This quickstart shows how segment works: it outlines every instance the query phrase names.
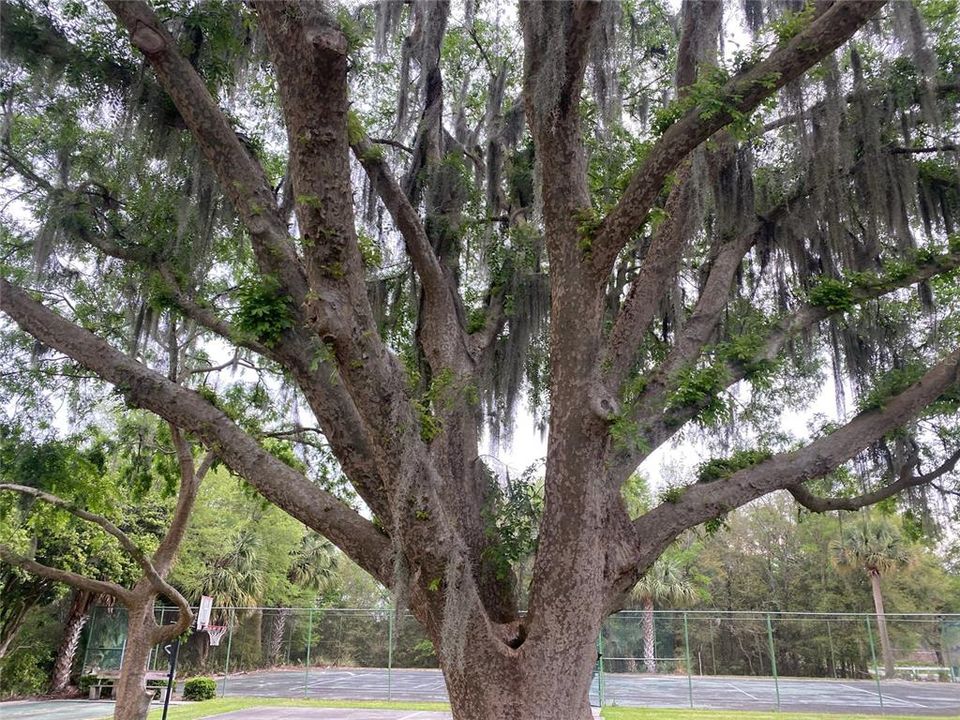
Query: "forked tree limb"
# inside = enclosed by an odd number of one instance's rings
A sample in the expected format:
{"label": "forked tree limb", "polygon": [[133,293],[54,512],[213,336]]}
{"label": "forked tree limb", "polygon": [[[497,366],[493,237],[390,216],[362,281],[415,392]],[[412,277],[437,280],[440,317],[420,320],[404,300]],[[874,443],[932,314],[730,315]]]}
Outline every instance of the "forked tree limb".
{"label": "forked tree limb", "polygon": [[115,583],[93,579],[80,574],[48,566],[14,552],[7,545],[0,544],[0,561],[53,581],[76,587],[89,592],[114,597],[125,603],[129,602],[133,596],[129,590]]}
{"label": "forked tree limb", "polygon": [[[608,472],[612,482],[621,484],[651,452],[672,437],[682,425],[696,417],[704,408],[702,402],[673,408],[666,408],[668,396],[678,372],[687,366],[676,357],[669,356],[648,382],[640,398],[627,417],[644,431],[644,446],[640,448],[621,448],[612,454]],[[780,321],[772,328],[759,352],[747,362],[726,362],[726,378],[723,389],[727,389],[747,376],[747,365],[752,362],[774,362],[790,340],[821,321],[845,312],[845,308],[806,304]],[[913,271],[902,276],[886,280],[879,279],[876,283],[866,287],[850,287],[850,303],[857,305],[876,299],[897,290],[912,286],[943,273],[960,268],[960,251],[936,256],[917,264]]]}
{"label": "forked tree limb", "polygon": [[74,503],[33,487],[12,483],[0,483],[0,491],[8,491],[30,496],[61,509],[79,518],[97,525],[119,542],[121,546],[135,561],[139,565],[151,582],[158,583],[162,582],[152,562],[142,550],[132,541],[130,537],[105,517],[79,507]]}
{"label": "forked tree limb", "polygon": [[373,148],[370,139],[365,136],[351,138],[351,147],[403,239],[409,257],[423,288],[424,300],[421,339],[427,358],[436,373],[444,367],[464,366],[467,357],[466,332],[459,319],[457,291],[451,278],[447,276],[431,244],[421,219],[384,159]]}
{"label": "forked tree limb", "polygon": [[177,44],[149,6],[140,0],[105,0],[107,5],[130,33],[131,43],[145,55],[162,86],[177,108],[218,178],[221,187],[249,232],[262,271],[274,274],[297,302],[302,302],[307,290],[303,269],[288,234],[286,222],[280,215],[272,188],[261,165],[241,143],[234,129],[195,69],[179,51]]}
{"label": "forked tree limb", "polygon": [[[665,131],[637,169],[621,199],[604,219],[592,242],[591,261],[596,278],[606,278],[610,272],[617,256],[633,234],[642,226],[667,177],[691,151],[720,129],[733,122],[734,118],[728,110],[705,114],[701,108],[693,108]],[[805,72],[848,39],[886,3],[882,0],[841,0],[834,3],[785,45],[776,50],[764,60],[732,78],[718,93],[735,113],[751,113],[762,101]]]}
{"label": "forked tree limb", "polygon": [[883,407],[861,412],[840,428],[798,450],[779,454],[721,480],[697,483],[683,487],[678,497],[664,502],[632,522],[629,536],[622,538],[617,553],[618,569],[614,572],[613,593],[617,597],[634,585],[648,565],[683,531],[720,516],[766,494],[825,476],[877,440],[914,419],[923,409],[960,382],[960,348],[952,352],[931,368],[914,384],[888,400]]}
{"label": "forked tree limb", "polygon": [[[159,570],[131,538],[105,517],[88,511],[58,496],[27,486],[9,483],[1,483],[0,491],[9,491],[31,496],[46,503],[62,509],[79,518],[97,525],[119,542],[122,547],[140,567],[152,589],[174,602],[186,617],[192,617],[189,604],[178,591],[169,584],[162,575],[163,570]],[[0,548],[0,559],[41,575],[88,590],[109,594],[128,605],[137,594],[112,583],[95,580],[78,574],[49,567],[20,556],[6,548]]]}
{"label": "forked tree limb", "polygon": [[286,332],[275,344],[268,347],[248,334],[241,333],[229,322],[188,294],[172,269],[144,247],[136,244],[120,244],[100,234],[87,232],[84,240],[105,254],[153,271],[163,283],[163,291],[170,302],[188,318],[232,344],[252,351],[286,368],[296,379],[312,411],[324,427],[324,432],[351,481],[366,504],[386,523],[390,518],[389,507],[382,492],[383,482],[373,457],[369,436],[345,387],[338,379],[335,364],[317,354],[317,339],[304,325],[298,308],[290,308],[300,323]]}
{"label": "forked tree limb", "polygon": [[694,185],[690,180],[692,166],[688,163],[678,172],[678,183],[668,197],[664,209],[666,217],[655,233],[620,308],[606,344],[606,354],[600,365],[605,368],[604,380],[615,394],[632,368],[643,336],[659,310],[661,299],[674,280],[689,239],[689,207],[693,201]]}
{"label": "forked tree limb", "polygon": [[838,510],[854,511],[891,497],[908,488],[931,484],[947,473],[952,472],[960,461],[960,448],[953,453],[939,466],[931,472],[915,475],[911,471],[911,467],[905,467],[896,481],[883,486],[873,491],[852,497],[824,497],[816,495],[802,484],[791,486],[786,488],[798,503],[810,511],[820,513]]}
{"label": "forked tree limb", "polygon": [[54,313],[5,280],[0,279],[0,308],[26,331],[48,346],[58,349],[124,391],[130,401],[195,434],[235,472],[245,478],[268,499],[308,526],[327,536],[362,567],[383,582],[389,578],[389,540],[380,530],[345,504],[266,451],[224,413],[195,392],[181,387],[113,348],[103,340]]}
{"label": "forked tree limb", "polygon": [[176,425],[169,424],[172,439],[177,457],[180,476],[180,488],[175,508],[164,536],[152,557],[152,562],[161,574],[166,575],[172,564],[183,540],[197,496],[201,482],[217,458],[215,453],[207,451],[198,466],[194,461],[190,444]]}

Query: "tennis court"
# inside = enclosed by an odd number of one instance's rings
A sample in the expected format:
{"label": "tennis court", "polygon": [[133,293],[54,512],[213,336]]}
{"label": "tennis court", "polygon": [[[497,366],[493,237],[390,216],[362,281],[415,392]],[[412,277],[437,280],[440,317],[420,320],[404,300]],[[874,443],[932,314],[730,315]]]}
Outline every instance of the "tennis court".
{"label": "tennis court", "polygon": [[[637,707],[686,708],[692,705],[697,708],[723,710],[771,710],[777,708],[777,692],[780,710],[811,712],[881,713],[908,715],[960,716],[960,683],[883,681],[879,693],[876,682],[851,680],[788,679],[746,677],[696,677],[652,675],[607,674],[604,679],[604,704]],[[268,671],[231,675],[225,685],[226,696],[299,697],[334,699],[381,699],[427,701],[445,701],[446,694],[440,672],[435,670],[356,668],[319,669],[311,667],[310,671]],[[599,704],[599,683],[595,678],[591,696],[594,703]]]}

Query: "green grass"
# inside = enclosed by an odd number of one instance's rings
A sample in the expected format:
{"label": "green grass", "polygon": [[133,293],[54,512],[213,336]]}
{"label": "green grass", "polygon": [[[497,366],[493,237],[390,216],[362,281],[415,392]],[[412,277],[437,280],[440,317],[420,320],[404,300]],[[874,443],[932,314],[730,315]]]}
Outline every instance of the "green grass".
{"label": "green grass", "polygon": [[[880,715],[781,712],[733,711],[654,709],[605,707],[602,714],[605,720],[882,720]],[[915,716],[886,715],[883,720],[930,720],[930,717],[923,718]]]}
{"label": "green grass", "polygon": [[[167,715],[168,720],[195,720],[233,711],[261,707],[297,707],[390,709],[413,711],[449,711],[449,704],[434,702],[401,702],[346,700],[318,700],[241,697],[230,697],[206,701],[182,703],[171,705]],[[148,720],[160,720],[163,711],[156,709],[149,713]]]}
{"label": "green grass", "polygon": [[[168,714],[168,720],[197,720],[233,711],[261,707],[367,708],[372,709],[389,709],[413,711],[449,711],[449,704],[436,702],[406,702],[286,699],[241,697],[232,697],[207,701],[172,705]],[[882,720],[879,715],[777,712],[656,709],[607,707],[602,712],[604,720]],[[897,715],[894,720],[931,720],[923,717]],[[160,720],[161,710],[151,710],[147,720]],[[883,720],[891,720],[891,716],[886,716]]]}

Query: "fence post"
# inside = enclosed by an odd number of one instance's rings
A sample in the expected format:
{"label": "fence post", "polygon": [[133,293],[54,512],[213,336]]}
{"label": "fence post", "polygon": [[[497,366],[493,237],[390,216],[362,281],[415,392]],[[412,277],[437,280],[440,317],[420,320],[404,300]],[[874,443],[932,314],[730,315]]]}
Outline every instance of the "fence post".
{"label": "fence post", "polygon": [[234,615],[232,609],[229,616],[228,637],[224,670],[224,675],[221,687],[221,697],[225,697],[225,693],[227,684],[227,678],[229,673],[230,661],[232,646],[232,640],[234,625]]}
{"label": "fence post", "polygon": [[688,616],[685,611],[683,614],[684,645],[685,661],[688,684],[688,693],[690,708],[693,709],[694,705],[692,688],[691,659],[689,642],[688,621]]}
{"label": "fence post", "polygon": [[767,612],[766,619],[767,631],[771,664],[772,673],[775,685],[777,710],[779,711],[781,706],[781,702],[777,666],[773,636],[771,614]]}
{"label": "fence post", "polygon": [[884,706],[880,679],[874,640],[869,615],[865,616],[869,644],[873,665],[881,713],[884,711]]}
{"label": "fence post", "polygon": [[603,622],[601,625],[597,640],[597,647],[598,657],[597,661],[598,667],[598,704],[601,709],[604,705],[605,693],[604,667],[603,654]]}
{"label": "fence post", "polygon": [[87,632],[87,641],[85,646],[83,662],[81,670],[85,674],[88,666],[89,655],[92,644],[96,637],[95,630],[100,613],[101,605],[96,605],[92,613],[92,617],[86,628]]}
{"label": "fence post", "polygon": [[833,677],[838,678],[837,670],[837,666],[835,650],[832,638],[831,625],[828,618],[826,622],[828,637],[829,648],[830,648],[831,663],[833,667]]}
{"label": "fence post", "polygon": [[388,701],[392,701],[392,668],[394,637],[394,626],[396,610],[396,605],[392,602],[391,605],[388,620],[388,666],[387,670],[388,692]]}
{"label": "fence post", "polygon": [[[155,646],[151,652],[153,653],[153,661],[152,666],[155,672],[160,664],[160,646]],[[165,619],[166,607],[161,605],[160,621],[159,623],[161,627],[165,624]]]}
{"label": "fence post", "polygon": [[312,633],[313,607],[311,607],[308,616],[308,628],[306,652],[304,687],[304,696],[306,696],[308,692],[309,675],[311,659]]}

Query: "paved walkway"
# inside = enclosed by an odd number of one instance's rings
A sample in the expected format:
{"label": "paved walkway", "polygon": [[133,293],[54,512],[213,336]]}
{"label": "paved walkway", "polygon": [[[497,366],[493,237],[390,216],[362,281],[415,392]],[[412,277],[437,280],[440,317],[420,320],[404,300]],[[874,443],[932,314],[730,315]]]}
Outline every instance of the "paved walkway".
{"label": "paved walkway", "polygon": [[[211,716],[217,720],[450,720],[451,715],[441,712],[376,710],[372,709],[342,709],[310,708],[264,707],[244,710]],[[62,701],[21,701],[0,703],[0,719],[5,720],[97,720],[113,715],[113,704],[109,702],[97,702],[86,700],[66,700]],[[599,717],[599,712],[594,710],[595,717]]]}
{"label": "paved walkway", "polygon": [[113,703],[85,700],[58,700],[56,701],[13,701],[0,703],[0,719],[5,720],[95,720],[113,715]]}
{"label": "paved walkway", "polygon": [[215,716],[216,720],[450,720],[450,715],[444,712],[379,710],[373,709],[342,709],[308,708],[265,707],[241,710]]}

